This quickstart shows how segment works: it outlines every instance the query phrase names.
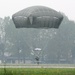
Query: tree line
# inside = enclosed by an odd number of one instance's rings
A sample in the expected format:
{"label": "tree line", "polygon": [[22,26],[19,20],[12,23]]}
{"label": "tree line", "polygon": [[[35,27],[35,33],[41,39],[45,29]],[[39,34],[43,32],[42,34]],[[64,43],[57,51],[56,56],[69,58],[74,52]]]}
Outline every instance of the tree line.
{"label": "tree line", "polygon": [[57,29],[52,28],[48,29],[42,29],[26,28],[22,28],[16,29],[14,24],[12,20],[9,16],[4,18],[5,19],[1,18],[0,19],[0,60],[4,61],[6,59],[4,58],[12,57],[16,58],[17,56],[19,60],[21,58],[25,59],[29,59],[34,60],[33,57],[34,59],[34,49],[37,48],[41,48],[42,51],[40,55],[40,60],[44,63],[75,63],[75,54],[74,56],[75,50],[75,22],[71,20],[69,20],[67,16],[64,14],[63,13],[64,18],[59,28]]}

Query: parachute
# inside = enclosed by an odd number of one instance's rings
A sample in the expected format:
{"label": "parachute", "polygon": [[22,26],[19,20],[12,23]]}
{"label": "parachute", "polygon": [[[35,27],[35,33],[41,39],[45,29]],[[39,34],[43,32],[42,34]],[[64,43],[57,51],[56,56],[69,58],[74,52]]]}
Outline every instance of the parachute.
{"label": "parachute", "polygon": [[[53,29],[52,33],[49,28],[55,28],[55,29],[59,28],[60,25],[63,19],[63,18],[62,14],[48,7],[42,6],[31,6],[33,7],[29,7],[22,10],[12,15],[12,19],[14,23],[16,28],[27,28],[25,30],[26,32],[27,33],[22,35],[26,35],[25,39],[27,44],[29,45],[31,52],[32,56],[33,54],[35,49],[40,48],[38,49],[42,49],[43,52],[42,53],[43,54],[44,54],[43,51],[44,52],[46,48],[49,41],[49,40],[53,38],[53,35],[56,35],[56,33]],[[40,28],[39,30],[37,29]]]}
{"label": "parachute", "polygon": [[18,12],[14,14],[13,13],[12,19],[17,29],[18,28],[59,28],[59,26],[62,20],[63,20],[63,16],[58,12],[50,8],[43,6],[31,6],[33,7],[29,7]]}

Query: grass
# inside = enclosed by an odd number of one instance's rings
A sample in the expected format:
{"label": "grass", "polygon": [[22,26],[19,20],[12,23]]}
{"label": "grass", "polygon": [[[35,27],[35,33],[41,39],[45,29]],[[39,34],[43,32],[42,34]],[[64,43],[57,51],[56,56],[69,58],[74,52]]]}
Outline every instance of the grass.
{"label": "grass", "polygon": [[75,68],[6,68],[6,70],[5,70],[2,68],[0,68],[0,75],[75,75]]}

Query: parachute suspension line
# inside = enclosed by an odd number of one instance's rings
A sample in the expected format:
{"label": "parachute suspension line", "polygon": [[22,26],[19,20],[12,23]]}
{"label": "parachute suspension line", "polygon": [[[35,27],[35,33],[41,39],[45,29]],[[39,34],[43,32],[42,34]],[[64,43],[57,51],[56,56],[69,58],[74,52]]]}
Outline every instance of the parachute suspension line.
{"label": "parachute suspension line", "polygon": [[[46,49],[49,42],[53,37],[51,35],[56,34],[56,33],[54,33],[55,31],[53,32],[52,30],[49,31],[49,30],[47,30],[47,33],[45,29],[46,34],[48,34],[48,35],[44,35],[45,38],[45,42],[44,41],[45,44],[43,50],[45,50]],[[51,31],[52,31],[52,32]],[[49,33],[50,33],[50,34]],[[45,36],[46,36],[46,37]],[[48,37],[47,37],[48,36]],[[45,42],[46,42],[46,43]]]}
{"label": "parachute suspension line", "polygon": [[[45,37],[44,32],[43,33],[43,37],[45,38],[44,43],[43,49],[44,51],[47,46],[48,42]],[[45,29],[45,31],[46,31],[46,30]]]}
{"label": "parachute suspension line", "polygon": [[[24,40],[30,49],[31,49],[31,40],[30,42],[31,38],[30,32],[32,32],[27,29],[27,30],[22,32],[27,35],[25,35],[26,37],[25,36],[26,40],[25,38]],[[23,34],[22,37],[24,37]],[[24,33],[25,32],[27,33]]]}
{"label": "parachute suspension line", "polygon": [[40,44],[39,34],[38,30],[35,38],[35,44],[36,42],[35,47],[38,48]]}
{"label": "parachute suspension line", "polygon": [[28,41],[29,47],[32,51],[33,49],[33,35],[32,37],[33,33],[32,35],[33,32],[31,28],[28,33],[28,36],[29,40]]}
{"label": "parachute suspension line", "polygon": [[43,57],[45,50],[46,46],[47,48],[48,42],[48,38],[46,38],[46,34],[48,34],[48,32],[45,33],[46,30],[42,29],[42,31],[41,29],[39,33],[38,36],[39,34],[38,45],[41,49],[42,48],[41,54],[42,60],[43,62]]}
{"label": "parachute suspension line", "polygon": [[[24,39],[29,48],[30,48],[29,44],[27,40],[28,39],[30,39],[26,36],[27,37],[26,40]],[[30,34],[28,33],[27,33],[28,35]],[[25,32],[25,31],[24,30],[24,32]],[[23,37],[23,36],[22,35],[22,37]]]}
{"label": "parachute suspension line", "polygon": [[32,50],[34,50],[35,44],[35,36],[34,38],[35,34],[34,35],[35,31],[36,30],[32,29],[32,34],[30,34],[31,36],[31,42]]}

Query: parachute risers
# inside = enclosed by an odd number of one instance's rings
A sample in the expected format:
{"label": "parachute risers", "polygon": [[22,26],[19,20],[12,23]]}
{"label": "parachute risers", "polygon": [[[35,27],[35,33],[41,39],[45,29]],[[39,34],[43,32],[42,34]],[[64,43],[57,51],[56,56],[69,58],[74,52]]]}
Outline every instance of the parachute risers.
{"label": "parachute risers", "polygon": [[31,6],[33,7],[29,7],[16,13],[12,16],[13,21],[17,29],[18,28],[59,28],[59,26],[62,20],[63,20],[63,16],[58,12],[50,8],[43,6]]}

